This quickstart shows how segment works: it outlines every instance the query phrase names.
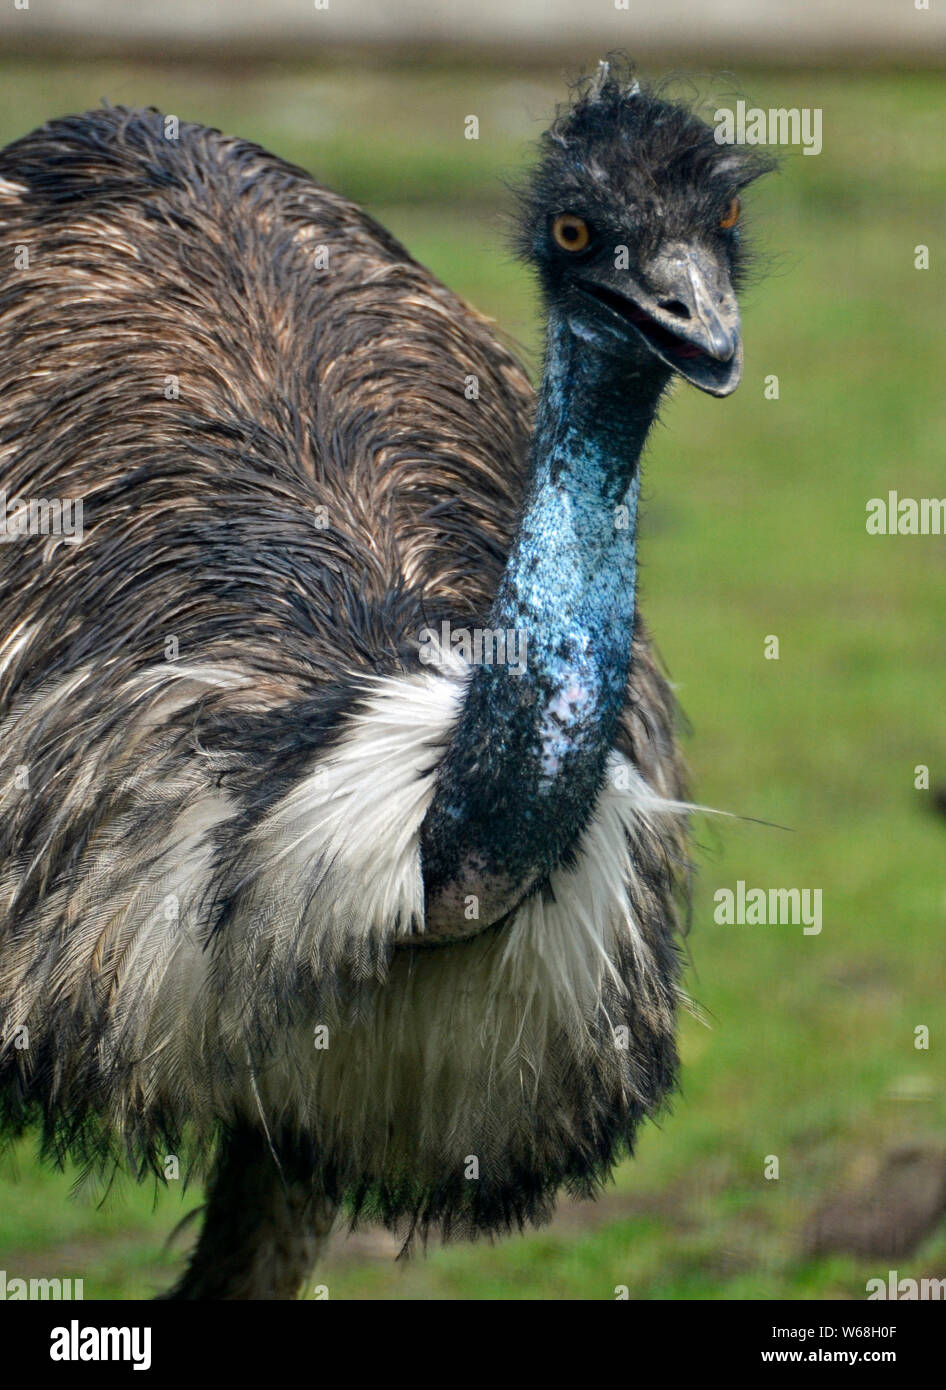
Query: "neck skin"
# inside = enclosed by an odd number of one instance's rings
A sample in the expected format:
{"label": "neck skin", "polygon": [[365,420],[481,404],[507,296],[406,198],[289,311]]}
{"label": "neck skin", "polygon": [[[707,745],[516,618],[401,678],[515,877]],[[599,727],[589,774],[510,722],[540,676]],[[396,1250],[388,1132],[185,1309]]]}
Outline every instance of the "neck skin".
{"label": "neck skin", "polygon": [[626,698],[635,611],[637,508],[640,457],[670,373],[643,348],[640,361],[628,357],[625,349],[578,339],[566,320],[553,314],[549,322],[547,354],[538,404],[525,509],[488,622],[489,630],[507,630],[507,653],[525,654],[524,664],[475,665],[454,737],[439,771],[437,789],[421,830],[425,891],[425,940],[442,940],[473,935],[503,918],[546,878],[572,847],[592,815]]}

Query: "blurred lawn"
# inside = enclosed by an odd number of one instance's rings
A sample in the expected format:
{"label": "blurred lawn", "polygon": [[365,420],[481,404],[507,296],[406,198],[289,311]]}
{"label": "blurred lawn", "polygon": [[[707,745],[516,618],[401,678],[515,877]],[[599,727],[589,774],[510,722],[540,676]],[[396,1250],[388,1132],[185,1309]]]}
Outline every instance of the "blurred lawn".
{"label": "blurred lawn", "polygon": [[[689,987],[711,1018],[711,1028],[683,1020],[684,1092],[659,1130],[651,1126],[602,1207],[574,1210],[549,1230],[483,1247],[458,1246],[394,1265],[385,1242],[338,1243],[323,1276],[334,1298],[609,1298],[621,1283],[637,1298],[863,1297],[866,1279],[886,1272],[887,1260],[804,1260],[799,1233],[811,1206],[886,1146],[944,1134],[946,826],[912,784],[917,763],[946,783],[946,725],[942,710],[946,538],[867,536],[864,503],[893,489],[913,498],[944,493],[942,285],[939,245],[946,153],[941,134],[941,77],[751,73],[744,94],[761,105],[822,107],[825,151],[816,159],[787,152],[781,173],[751,195],[751,214],[768,272],[743,300],[748,369],[739,394],[722,404],[688,389],[677,391],[647,460],[642,582],[645,609],[695,730],[689,747],[700,801],[792,829],[703,820]],[[536,323],[532,288],[502,244],[503,177],[514,173],[562,89],[556,72],[486,75],[468,70],[206,72],[104,64],[54,68],[0,65],[0,140],[5,143],[50,116],[109,101],[148,104],[254,138],[367,205],[419,258],[535,353]],[[39,1172],[26,1145],[0,1162],[0,1262],[10,1275],[82,1275],[87,1297],[143,1297],[169,1282],[181,1255],[162,1251],[163,1239],[199,1195],[141,1190],[119,1181],[101,1209],[86,1195],[67,1201],[72,1176]],[[824,932],[813,938],[792,927],[725,927],[713,923],[713,892],[742,878],[751,885],[823,888]],[[946,1230],[939,1228],[913,1257],[888,1262],[914,1277],[946,1275]],[[931,271],[913,269],[913,246],[933,243]],[[463,139],[465,115],[480,116],[480,141]],[[766,635],[779,635],[780,661],[762,659]],[[913,1050],[916,1025],[930,1026],[930,1051]],[[763,377],[778,374],[780,400],[763,399]],[[780,1180],[763,1179],[763,1159],[779,1156]]]}

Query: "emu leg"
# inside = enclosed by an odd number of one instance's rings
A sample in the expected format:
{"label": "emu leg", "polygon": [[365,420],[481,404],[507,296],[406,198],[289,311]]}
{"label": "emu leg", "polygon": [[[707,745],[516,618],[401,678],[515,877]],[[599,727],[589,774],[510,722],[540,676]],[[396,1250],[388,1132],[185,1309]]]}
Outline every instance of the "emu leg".
{"label": "emu leg", "polygon": [[178,1300],[294,1300],[329,1236],[336,1209],[316,1191],[310,1166],[289,1146],[276,1145],[279,1167],[264,1134],[249,1127],[239,1127],[224,1140],[210,1184],[201,1233],[183,1278],[162,1298]]}

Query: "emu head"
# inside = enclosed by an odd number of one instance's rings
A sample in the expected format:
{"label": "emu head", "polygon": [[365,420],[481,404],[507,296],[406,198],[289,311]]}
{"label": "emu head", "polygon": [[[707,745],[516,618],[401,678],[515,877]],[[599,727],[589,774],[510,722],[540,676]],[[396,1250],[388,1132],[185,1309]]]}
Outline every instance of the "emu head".
{"label": "emu head", "polygon": [[710,394],[724,396],[736,389],[742,373],[742,350],[736,290],[745,261],[740,222],[742,189],[775,163],[766,156],[717,142],[714,131],[685,106],[663,99],[603,61],[594,80],[581,86],[573,103],[561,111],[541,142],[541,158],[521,195],[522,213],[517,244],[521,254],[538,268],[548,308],[564,317],[575,336],[612,354],[622,354],[645,367],[659,362]]}

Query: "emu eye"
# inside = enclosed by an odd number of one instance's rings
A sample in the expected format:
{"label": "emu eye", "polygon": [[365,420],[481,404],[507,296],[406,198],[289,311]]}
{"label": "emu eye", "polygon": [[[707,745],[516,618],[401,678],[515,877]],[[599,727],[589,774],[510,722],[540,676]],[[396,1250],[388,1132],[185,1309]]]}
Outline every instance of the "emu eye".
{"label": "emu eye", "polygon": [[586,248],[590,242],[591,234],[588,224],[581,218],[573,214],[563,213],[556,217],[552,225],[552,234],[557,244],[562,248],[571,252],[577,252]]}
{"label": "emu eye", "polygon": [[721,220],[719,224],[721,228],[726,229],[733,227],[739,218],[741,211],[741,203],[739,197],[734,197],[731,201],[727,212]]}

